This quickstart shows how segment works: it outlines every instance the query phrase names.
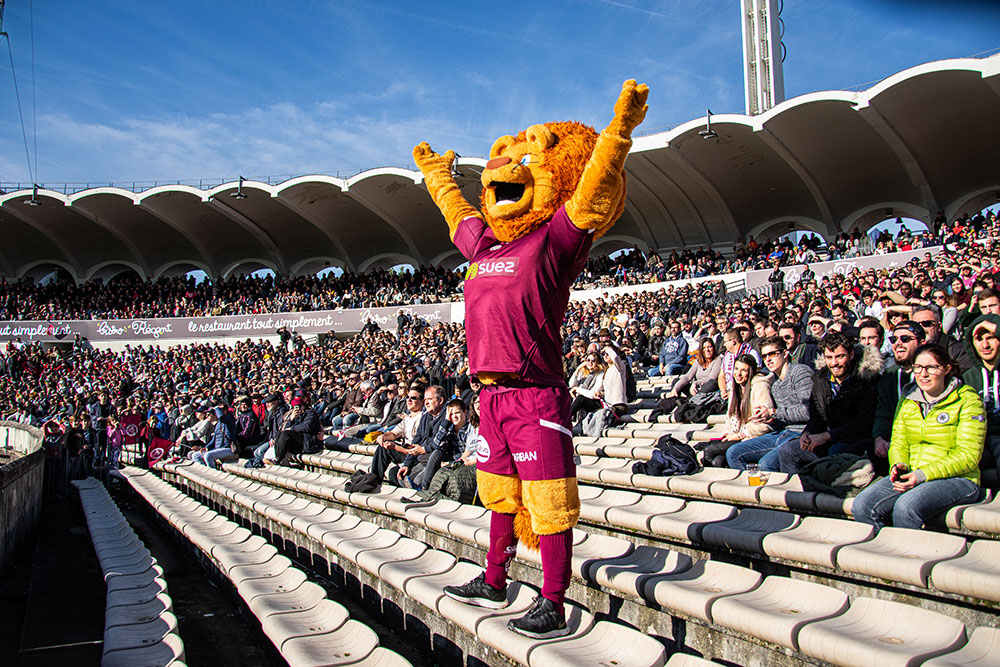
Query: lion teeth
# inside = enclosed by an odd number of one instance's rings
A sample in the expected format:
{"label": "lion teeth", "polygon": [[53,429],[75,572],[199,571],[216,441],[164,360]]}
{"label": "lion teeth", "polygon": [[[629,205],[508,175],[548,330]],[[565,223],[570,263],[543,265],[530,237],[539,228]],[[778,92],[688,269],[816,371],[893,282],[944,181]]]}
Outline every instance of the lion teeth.
{"label": "lion teeth", "polygon": [[513,200],[508,199],[504,199],[503,200],[499,200],[495,203],[499,206],[500,205],[505,205],[517,203]]}

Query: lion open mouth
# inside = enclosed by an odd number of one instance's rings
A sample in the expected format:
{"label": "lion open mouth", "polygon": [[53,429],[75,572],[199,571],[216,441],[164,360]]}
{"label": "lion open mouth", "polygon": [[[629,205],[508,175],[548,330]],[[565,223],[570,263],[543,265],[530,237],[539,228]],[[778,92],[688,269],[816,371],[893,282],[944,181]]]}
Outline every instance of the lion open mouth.
{"label": "lion open mouth", "polygon": [[497,205],[505,205],[515,203],[520,201],[524,194],[525,188],[524,184],[517,183],[498,182],[494,181],[490,183],[490,187],[494,189],[496,202]]}

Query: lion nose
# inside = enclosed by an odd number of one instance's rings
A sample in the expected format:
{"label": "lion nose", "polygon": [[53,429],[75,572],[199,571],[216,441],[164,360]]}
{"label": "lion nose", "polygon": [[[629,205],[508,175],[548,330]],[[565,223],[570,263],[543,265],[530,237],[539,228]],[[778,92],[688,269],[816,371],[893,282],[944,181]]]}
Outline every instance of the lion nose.
{"label": "lion nose", "polygon": [[511,162],[511,158],[507,157],[498,157],[487,161],[486,168],[491,170],[499,168]]}

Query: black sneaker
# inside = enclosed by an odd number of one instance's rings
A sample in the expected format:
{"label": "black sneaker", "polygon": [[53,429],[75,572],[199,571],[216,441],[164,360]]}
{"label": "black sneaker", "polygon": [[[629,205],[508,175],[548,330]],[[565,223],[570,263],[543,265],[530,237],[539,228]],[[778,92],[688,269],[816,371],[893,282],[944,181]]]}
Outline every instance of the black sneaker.
{"label": "black sneaker", "polygon": [[497,589],[485,582],[485,573],[481,573],[478,577],[461,586],[445,586],[443,592],[450,597],[461,602],[481,607],[493,609],[500,609],[507,606],[506,590]]}
{"label": "black sneaker", "polygon": [[564,636],[570,633],[563,614],[557,611],[554,603],[548,599],[540,596],[535,598],[533,606],[523,617],[510,620],[507,625],[508,629],[516,633],[535,639],[549,639]]}

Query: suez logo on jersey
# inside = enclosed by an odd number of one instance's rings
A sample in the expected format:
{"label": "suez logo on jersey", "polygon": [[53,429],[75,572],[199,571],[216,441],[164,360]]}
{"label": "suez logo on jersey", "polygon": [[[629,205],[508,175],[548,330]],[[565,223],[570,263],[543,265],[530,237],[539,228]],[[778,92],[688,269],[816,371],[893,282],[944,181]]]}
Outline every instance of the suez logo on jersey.
{"label": "suez logo on jersey", "polygon": [[465,278],[467,280],[478,277],[501,276],[513,276],[517,274],[518,261],[518,257],[511,257],[502,259],[474,262],[469,265]]}

